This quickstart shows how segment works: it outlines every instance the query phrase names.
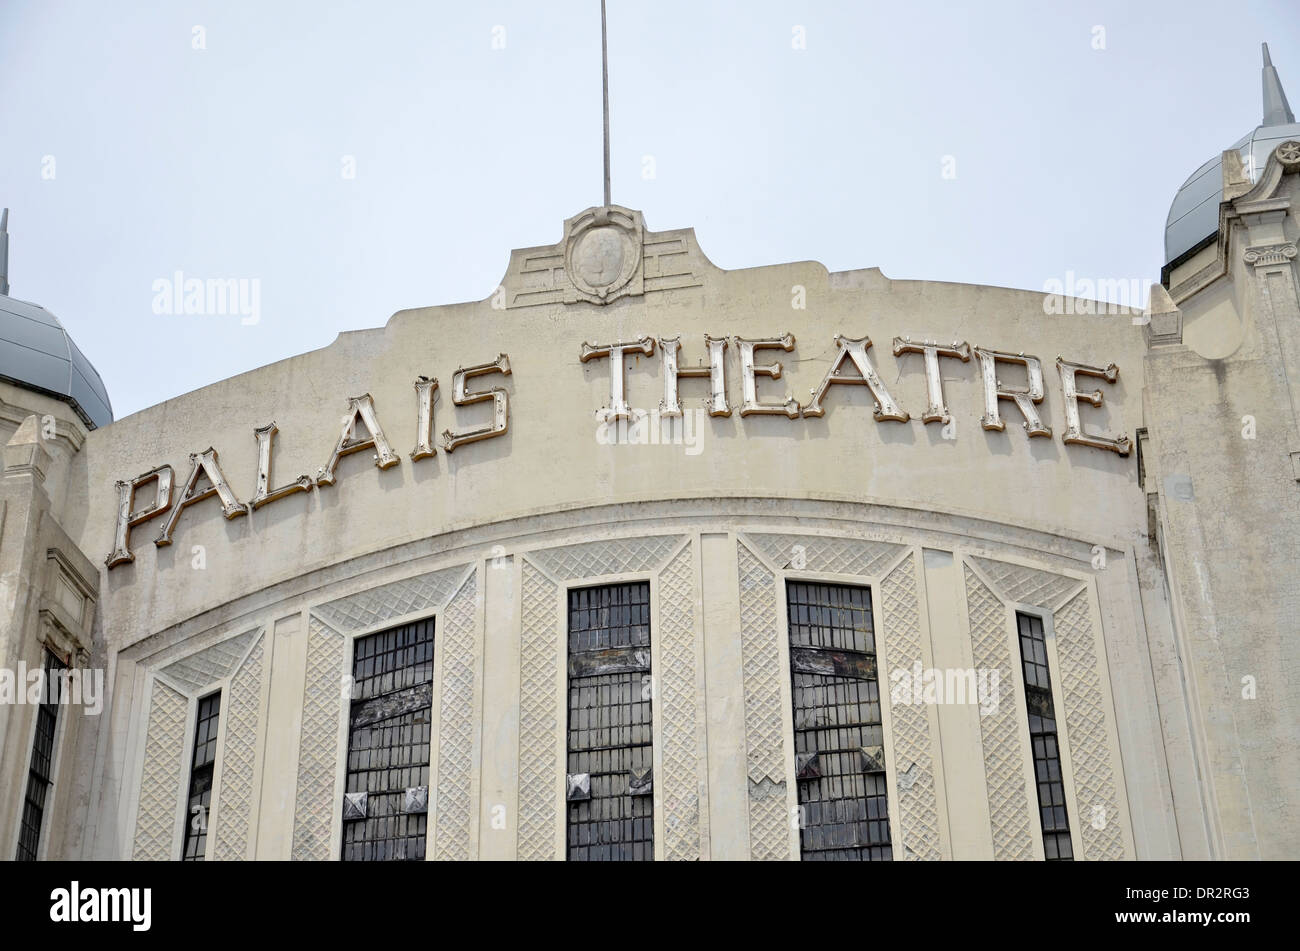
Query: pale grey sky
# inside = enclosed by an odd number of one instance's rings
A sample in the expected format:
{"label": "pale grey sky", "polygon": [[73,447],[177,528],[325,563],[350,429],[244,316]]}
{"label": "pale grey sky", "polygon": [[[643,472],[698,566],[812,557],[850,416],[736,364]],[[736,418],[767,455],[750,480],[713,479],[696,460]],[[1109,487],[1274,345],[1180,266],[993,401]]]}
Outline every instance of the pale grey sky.
{"label": "pale grey sky", "polygon": [[[11,207],[10,294],[53,310],[103,376],[118,418],[197,387],[330,342],[339,331],[382,325],[396,309],[486,298],[504,274],[510,249],[559,241],[563,219],[602,200],[598,0],[547,2],[80,2],[0,0],[0,204]],[[726,269],[815,258],[832,270],[879,266],[887,275],[1041,289],[1050,278],[1157,280],[1163,259],[1163,226],[1172,195],[1190,172],[1260,123],[1260,41],[1267,41],[1293,105],[1300,108],[1300,1],[874,3],[609,0],[614,202],[642,210],[652,231],[694,226],[706,255]],[[247,326],[238,315],[156,315],[154,282],[181,271],[188,277],[258,280],[260,320]],[[355,157],[355,178],[343,177],[345,156]],[[944,156],[955,159],[955,178],[943,177]],[[795,27],[802,27],[807,48],[794,49]]]}

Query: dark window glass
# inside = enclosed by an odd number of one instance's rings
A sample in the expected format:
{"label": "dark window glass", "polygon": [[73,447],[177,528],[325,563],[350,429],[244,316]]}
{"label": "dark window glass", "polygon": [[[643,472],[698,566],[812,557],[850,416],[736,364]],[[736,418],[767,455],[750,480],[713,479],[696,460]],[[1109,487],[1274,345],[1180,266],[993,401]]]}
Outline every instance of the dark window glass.
{"label": "dark window glass", "polygon": [[195,732],[182,861],[204,861],[206,846],[218,733],[221,693],[202,698],[198,703]]}
{"label": "dark window glass", "polygon": [[650,598],[648,581],[571,590],[569,594],[567,771],[567,855],[570,860],[653,860],[652,695],[650,677]]}
{"label": "dark window glass", "polygon": [[1073,856],[1063,783],[1043,624],[1041,618],[1017,612],[1017,624],[1026,694],[1026,699],[1045,855],[1046,860],[1072,860]]}
{"label": "dark window glass", "polygon": [[[20,861],[34,861],[37,857],[45,810],[51,786],[60,689],[63,685],[58,676],[67,670],[66,664],[46,650],[44,656],[45,685],[41,703],[37,711],[36,726],[20,825],[16,859]],[[26,689],[26,685],[18,685],[17,689]]]}
{"label": "dark window glass", "polygon": [[431,692],[433,675],[434,619],[426,619],[356,640],[353,664],[353,697],[350,713],[346,792],[356,800],[356,794],[365,793],[365,805],[344,803],[343,856],[344,861],[384,861],[423,860],[426,852],[427,810],[431,735]]}
{"label": "dark window glass", "polygon": [[798,800],[800,808],[800,849],[803,860],[892,860],[880,702],[870,592],[864,587],[788,581],[787,590]]}

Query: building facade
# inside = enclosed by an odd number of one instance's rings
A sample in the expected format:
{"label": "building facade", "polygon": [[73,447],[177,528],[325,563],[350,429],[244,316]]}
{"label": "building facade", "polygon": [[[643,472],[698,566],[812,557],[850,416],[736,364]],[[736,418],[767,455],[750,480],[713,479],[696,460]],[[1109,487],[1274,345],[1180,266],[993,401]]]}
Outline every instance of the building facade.
{"label": "building facade", "polygon": [[1166,267],[1142,314],[1040,292],[891,279],[874,269],[831,273],[815,262],[725,271],[710,263],[690,230],[651,232],[637,210],[592,207],[567,220],[558,243],[513,251],[502,284],[484,301],[401,311],[385,324],[114,421],[103,386],[52,314],[4,294],[0,338],[0,670],[0,846],[6,857],[171,859],[1184,859],[1297,857],[1300,588],[1300,295],[1297,284],[1300,131],[1267,63],[1263,125],[1195,173],[1170,209]]}

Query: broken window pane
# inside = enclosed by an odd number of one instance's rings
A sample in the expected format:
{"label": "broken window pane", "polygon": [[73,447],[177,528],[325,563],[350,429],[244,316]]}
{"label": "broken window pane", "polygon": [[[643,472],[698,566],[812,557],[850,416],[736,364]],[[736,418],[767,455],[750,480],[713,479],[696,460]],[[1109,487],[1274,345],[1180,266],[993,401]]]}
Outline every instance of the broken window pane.
{"label": "broken window pane", "polygon": [[787,592],[801,857],[805,860],[892,860],[892,855],[870,590],[863,587],[787,581]]}
{"label": "broken window pane", "polygon": [[652,752],[652,687],[650,679],[650,602],[648,581],[571,590],[569,594],[569,640],[567,856],[571,860],[653,860]]}
{"label": "broken window pane", "polygon": [[343,832],[343,860],[348,861],[421,860],[425,858],[430,751],[434,621],[430,618],[358,639],[355,644]]}

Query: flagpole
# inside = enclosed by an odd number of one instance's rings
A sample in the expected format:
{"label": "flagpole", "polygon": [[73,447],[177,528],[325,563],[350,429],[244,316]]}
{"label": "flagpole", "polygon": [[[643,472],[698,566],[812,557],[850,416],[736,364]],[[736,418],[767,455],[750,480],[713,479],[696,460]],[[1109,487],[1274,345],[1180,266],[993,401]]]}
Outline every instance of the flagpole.
{"label": "flagpole", "polygon": [[601,0],[602,40],[602,77],[603,99],[604,153],[604,206],[609,207],[611,203],[610,150],[608,75],[607,35],[605,0]]}

